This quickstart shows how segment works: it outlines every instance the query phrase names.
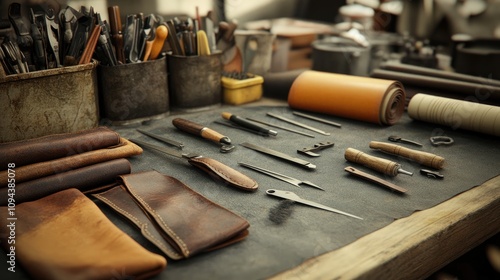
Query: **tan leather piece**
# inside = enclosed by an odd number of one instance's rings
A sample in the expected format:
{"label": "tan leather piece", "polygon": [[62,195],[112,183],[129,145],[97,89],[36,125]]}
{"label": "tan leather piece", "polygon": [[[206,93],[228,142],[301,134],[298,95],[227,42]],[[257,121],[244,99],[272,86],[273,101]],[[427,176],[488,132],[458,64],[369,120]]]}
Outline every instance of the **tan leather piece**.
{"label": "tan leather piece", "polygon": [[[83,153],[47,161],[35,163],[15,168],[16,176],[16,182],[20,183],[35,179],[68,171],[90,165],[111,160],[133,156],[142,154],[143,150],[140,147],[124,138],[120,138],[120,144]],[[3,188],[7,186],[8,170],[0,171],[0,188]],[[16,163],[15,158],[12,162]]]}
{"label": "tan leather piece", "polygon": [[[15,199],[17,203],[36,200],[48,195],[70,188],[76,188],[83,192],[98,187],[115,182],[119,175],[128,174],[131,172],[131,166],[128,160],[123,158],[104,162],[53,175],[22,183],[16,184],[15,189]],[[7,201],[9,190],[7,187],[0,189],[0,205],[7,205]]]}
{"label": "tan leather piece", "polygon": [[[145,279],[156,275],[166,268],[166,258],[148,251],[110,222],[95,204],[76,189],[68,189],[35,201],[16,205],[16,235],[15,244],[11,245],[7,244],[10,228],[4,226],[0,228],[0,236],[6,252],[10,252],[10,246],[15,246],[16,260],[20,262],[29,274],[35,279],[65,280],[70,279]],[[3,221],[7,221],[8,207],[0,207],[0,216]]]}
{"label": "tan leather piece", "polygon": [[[149,240],[153,236],[162,235],[170,246],[165,253],[173,259],[190,257],[199,253],[221,248],[242,240],[247,236],[249,224],[245,219],[225,208],[209,200],[173,177],[167,176],[155,171],[148,171],[120,176],[128,192],[142,210],[162,233],[146,236]],[[95,196],[99,199],[105,197],[104,203],[113,203],[112,209],[120,209],[119,214],[129,213],[124,217],[131,219],[133,223],[142,228],[147,224],[142,217],[131,215],[137,213],[137,209],[132,209],[133,205],[119,200],[114,188],[113,191],[101,193]],[[176,250],[176,256],[168,252],[171,248]],[[158,247],[163,250],[168,246],[162,246]],[[154,229],[148,225],[148,230],[152,231]]]}
{"label": "tan leather piece", "polygon": [[0,153],[2,156],[0,159],[0,170],[7,170],[7,164],[13,162],[18,167],[34,163],[47,161],[95,150],[120,144],[120,138],[118,134],[106,127],[98,127],[73,133],[55,134],[37,138],[12,142],[4,143],[0,143]]}
{"label": "tan leather piece", "polygon": [[288,103],[291,108],[320,113],[328,114],[357,120],[385,125],[393,125],[398,121],[404,112],[405,102],[405,93],[403,85],[397,81],[379,79],[307,70],[300,74],[293,83],[290,89],[288,97]]}
{"label": "tan leather piece", "polygon": [[188,162],[193,165],[204,170],[208,173],[212,175],[217,179],[221,179],[225,182],[233,186],[246,191],[256,191],[258,188],[258,183],[254,180],[243,174],[215,160],[210,158],[200,157],[196,157],[192,158],[189,158]]}

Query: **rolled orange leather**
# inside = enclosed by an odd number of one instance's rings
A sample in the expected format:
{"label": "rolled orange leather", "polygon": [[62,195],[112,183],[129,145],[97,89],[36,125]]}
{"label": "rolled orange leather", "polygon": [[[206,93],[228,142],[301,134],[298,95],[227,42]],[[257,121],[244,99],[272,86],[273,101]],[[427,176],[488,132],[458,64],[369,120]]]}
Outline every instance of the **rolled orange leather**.
{"label": "rolled orange leather", "polygon": [[290,89],[288,97],[288,103],[291,108],[296,109],[332,115],[383,125],[392,125],[398,122],[404,111],[406,94],[403,85],[397,81],[347,75],[309,70],[299,75],[293,83]]}

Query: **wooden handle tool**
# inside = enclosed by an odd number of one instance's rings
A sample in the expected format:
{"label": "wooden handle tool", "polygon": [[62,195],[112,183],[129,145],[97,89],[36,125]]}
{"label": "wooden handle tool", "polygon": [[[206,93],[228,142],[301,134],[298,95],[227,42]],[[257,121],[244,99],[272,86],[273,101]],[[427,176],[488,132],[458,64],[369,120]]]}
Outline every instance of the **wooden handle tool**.
{"label": "wooden handle tool", "polygon": [[[163,47],[166,38],[167,38],[168,34],[168,30],[166,26],[164,25],[159,25],[156,30],[155,35],[155,36],[151,49],[150,56],[146,59],[151,60],[153,60],[157,58],[161,51]],[[174,34],[171,35],[175,36]]]}
{"label": "wooden handle tool", "polygon": [[347,148],[344,155],[345,159],[351,162],[357,163],[365,166],[378,172],[391,176],[395,176],[400,173],[412,176],[414,174],[410,172],[402,169],[401,170],[401,165],[395,162],[390,161],[386,159],[381,158],[372,156],[355,149],[351,148]]}
{"label": "wooden handle tool", "polygon": [[444,158],[440,156],[430,153],[420,151],[411,149],[397,145],[389,143],[380,142],[374,141],[370,141],[369,147],[373,149],[378,149],[385,152],[392,154],[401,156],[408,159],[412,160],[420,164],[430,167],[438,169],[442,169],[444,165]]}
{"label": "wooden handle tool", "polygon": [[209,128],[182,118],[176,118],[172,120],[172,124],[177,128],[188,133],[195,135],[201,136],[201,137],[212,141],[218,143],[229,145],[231,144],[231,140],[227,137]]}

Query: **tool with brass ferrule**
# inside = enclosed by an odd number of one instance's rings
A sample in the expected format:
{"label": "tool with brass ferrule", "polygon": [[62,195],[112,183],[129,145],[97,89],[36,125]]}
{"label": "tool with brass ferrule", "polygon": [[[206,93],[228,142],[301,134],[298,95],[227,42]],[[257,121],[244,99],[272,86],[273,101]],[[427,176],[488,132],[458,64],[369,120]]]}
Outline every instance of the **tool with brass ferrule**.
{"label": "tool with brass ferrule", "polygon": [[335,143],[327,141],[325,142],[321,142],[312,146],[297,150],[298,153],[302,153],[307,155],[309,156],[318,157],[321,155],[319,154],[314,152],[322,150],[326,148],[333,147]]}
{"label": "tool with brass ferrule", "polygon": [[211,141],[221,145],[220,148],[220,152],[226,153],[232,151],[236,147],[232,145],[230,138],[219,133],[214,130],[204,126],[185,119],[180,118],[176,118],[172,120],[172,124],[177,128],[185,132],[195,135],[200,136],[205,139],[207,139]]}
{"label": "tool with brass ferrule", "polygon": [[374,141],[370,141],[369,147],[373,149],[377,149],[390,154],[402,156],[403,157],[414,161],[420,164],[434,168],[438,169],[442,169],[444,164],[444,158],[430,153],[414,150],[404,147],[388,143]]}
{"label": "tool with brass ferrule", "polygon": [[266,154],[291,162],[305,168],[310,169],[315,169],[317,166],[307,161],[297,158],[292,157],[288,155],[268,148],[262,147],[252,144],[246,142],[239,144],[247,148]]}
{"label": "tool with brass ferrule", "polygon": [[220,179],[231,186],[247,191],[256,191],[258,188],[258,183],[254,180],[234,169],[214,159],[210,158],[194,153],[188,153],[165,147],[155,145],[135,139],[128,139],[132,142],[144,148],[150,149],[179,158],[185,158],[192,165],[200,169],[210,175]]}
{"label": "tool with brass ferrule", "polygon": [[272,189],[268,189],[267,191],[266,189],[266,194],[273,196],[290,200],[303,204],[321,209],[332,212],[358,219],[363,220],[363,218],[336,209],[323,205],[319,203],[304,199],[300,197],[294,193],[289,191],[278,190]]}
{"label": "tool with brass ferrule", "polygon": [[344,155],[345,159],[351,162],[357,163],[365,166],[374,170],[390,176],[397,176],[398,173],[400,173],[412,176],[413,173],[402,169],[400,164],[395,162],[390,161],[386,159],[381,158],[372,156],[355,149],[351,148],[347,148]]}

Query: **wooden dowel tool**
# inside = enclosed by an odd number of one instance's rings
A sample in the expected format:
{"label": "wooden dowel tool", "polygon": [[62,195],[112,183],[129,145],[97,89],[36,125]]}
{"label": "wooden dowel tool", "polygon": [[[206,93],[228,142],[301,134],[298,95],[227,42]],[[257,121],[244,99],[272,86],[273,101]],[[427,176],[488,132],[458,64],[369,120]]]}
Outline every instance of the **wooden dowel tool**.
{"label": "wooden dowel tool", "polygon": [[386,159],[381,158],[372,156],[355,149],[351,148],[347,148],[344,155],[345,159],[351,162],[357,163],[365,166],[378,172],[391,176],[395,176],[400,173],[412,176],[414,174],[410,172],[402,169],[401,170],[401,165],[395,162],[390,161]]}
{"label": "wooden dowel tool", "polygon": [[411,149],[404,147],[389,143],[380,142],[374,141],[370,141],[369,147],[373,149],[377,149],[394,155],[398,155],[403,157],[414,161],[420,164],[430,167],[438,169],[442,169],[444,165],[444,158],[431,153],[424,152],[416,150]]}

